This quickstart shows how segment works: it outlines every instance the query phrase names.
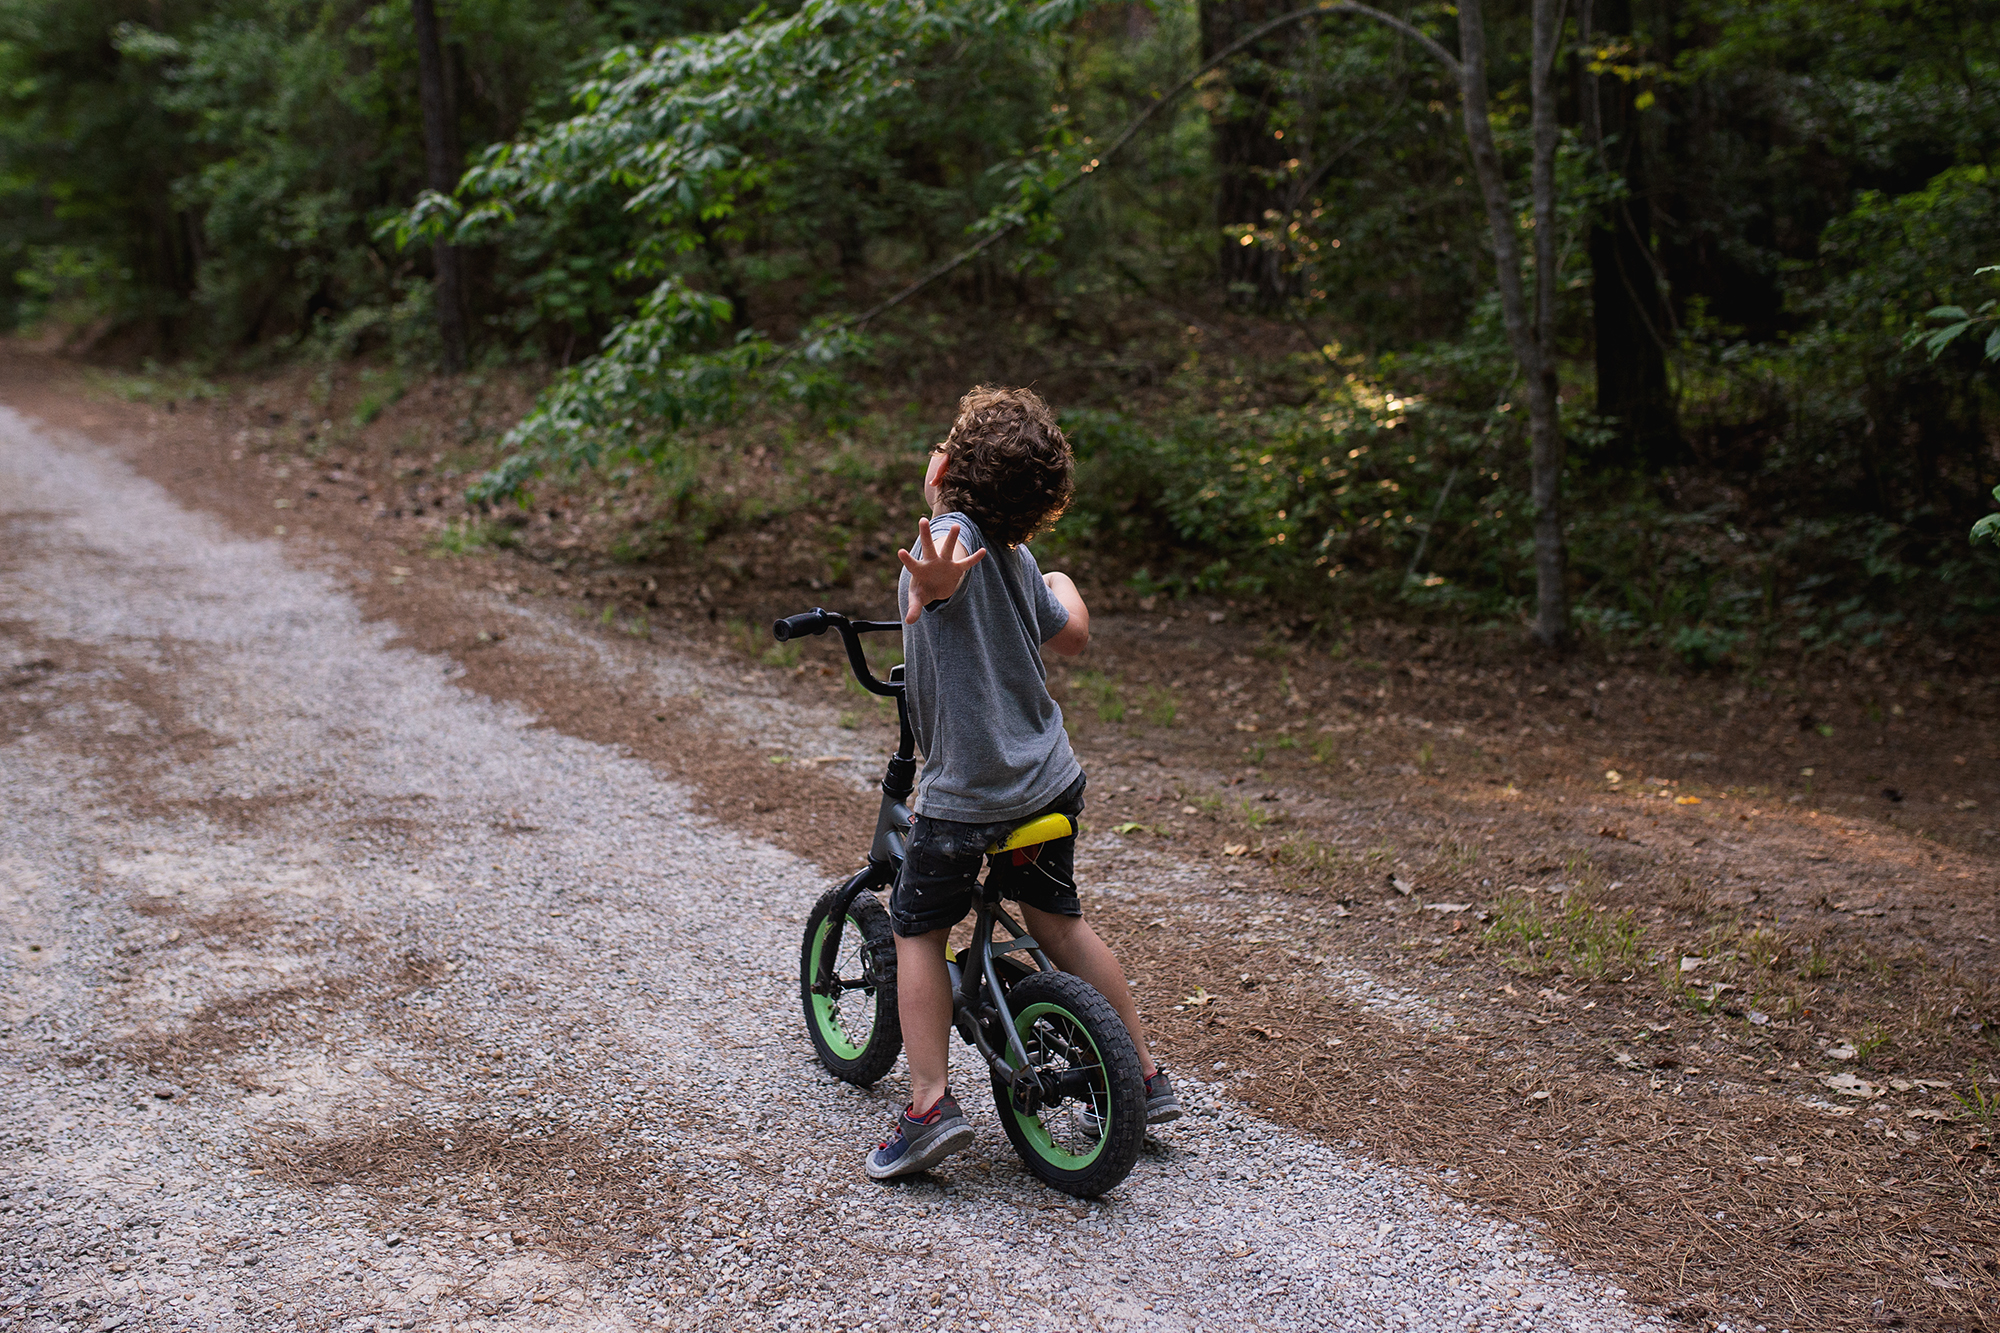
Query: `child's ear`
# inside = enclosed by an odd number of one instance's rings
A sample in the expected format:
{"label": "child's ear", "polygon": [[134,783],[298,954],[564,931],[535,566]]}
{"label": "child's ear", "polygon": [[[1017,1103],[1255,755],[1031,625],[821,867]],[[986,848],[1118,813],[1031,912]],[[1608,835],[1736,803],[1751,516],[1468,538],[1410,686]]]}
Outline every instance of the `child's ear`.
{"label": "child's ear", "polygon": [[948,454],[942,450],[934,451],[928,463],[924,484],[927,488],[939,485],[946,472],[948,463]]}

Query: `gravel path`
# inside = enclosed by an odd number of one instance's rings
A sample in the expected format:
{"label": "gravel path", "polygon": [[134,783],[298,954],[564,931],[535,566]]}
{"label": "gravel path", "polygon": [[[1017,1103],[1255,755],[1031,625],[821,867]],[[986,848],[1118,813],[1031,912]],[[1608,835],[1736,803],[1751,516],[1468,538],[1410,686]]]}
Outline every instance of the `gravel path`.
{"label": "gravel path", "polygon": [[309,551],[238,539],[174,504],[100,445],[52,436],[0,408],[0,1088],[0,1328],[946,1328],[969,1329],[1626,1328],[1650,1321],[1494,1221],[1453,1206],[1401,1175],[1267,1126],[1226,1097],[1227,1070],[1177,1073],[1198,1113],[1154,1139],[1128,1183],[1092,1207],[1046,1191],[1013,1158],[971,1062],[956,1074],[981,1137],[932,1176],[887,1189],[859,1177],[858,1152],[889,1123],[902,1075],[865,1094],[830,1080],[808,1057],[794,993],[798,925],[824,877],[807,863],[702,820],[697,799],[640,764],[454,686],[451,662],[391,647],[393,626],[366,623]]}

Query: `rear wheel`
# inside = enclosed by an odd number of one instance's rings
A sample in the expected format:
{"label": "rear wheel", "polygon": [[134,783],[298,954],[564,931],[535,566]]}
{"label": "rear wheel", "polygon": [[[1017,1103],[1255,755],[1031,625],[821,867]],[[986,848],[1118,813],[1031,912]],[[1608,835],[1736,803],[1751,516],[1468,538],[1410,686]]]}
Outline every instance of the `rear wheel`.
{"label": "rear wheel", "polygon": [[864,1087],[872,1085],[891,1070],[902,1044],[897,1006],[893,936],[887,912],[876,898],[865,892],[855,894],[839,922],[839,940],[829,961],[826,944],[837,923],[834,912],[843,890],[837,887],[822,896],[809,915],[801,950],[801,995],[808,1032],[821,1063],[838,1078]]}
{"label": "rear wheel", "polygon": [[[1065,973],[1036,973],[1009,987],[1008,1001],[1018,1031],[1043,1093],[1039,1098],[1020,1098],[998,1073],[992,1077],[996,1106],[1008,1137],[1032,1173],[1059,1191],[1080,1197],[1095,1197],[1121,1184],[1136,1162],[1144,1137],[1145,1096],[1138,1055],[1129,1034],[1110,1003],[1081,978]],[[1095,1123],[1081,1122],[1076,1111],[1088,1108]]]}

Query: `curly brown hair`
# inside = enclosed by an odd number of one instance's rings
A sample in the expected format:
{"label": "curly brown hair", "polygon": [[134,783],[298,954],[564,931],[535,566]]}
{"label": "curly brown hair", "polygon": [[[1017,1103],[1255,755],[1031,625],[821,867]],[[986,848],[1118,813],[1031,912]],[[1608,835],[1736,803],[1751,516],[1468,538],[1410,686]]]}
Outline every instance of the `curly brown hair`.
{"label": "curly brown hair", "polygon": [[938,490],[946,505],[971,517],[988,545],[1012,548],[1054,524],[1073,498],[1073,450],[1045,402],[1032,390],[981,385],[961,398],[958,416],[942,448],[948,459]]}

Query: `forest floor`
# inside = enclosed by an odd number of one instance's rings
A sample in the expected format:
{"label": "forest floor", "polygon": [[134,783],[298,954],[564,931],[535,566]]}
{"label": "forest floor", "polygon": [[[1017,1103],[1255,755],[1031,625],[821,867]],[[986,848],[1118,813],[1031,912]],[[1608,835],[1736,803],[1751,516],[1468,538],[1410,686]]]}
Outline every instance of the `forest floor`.
{"label": "forest floor", "polygon": [[[1093,919],[1127,963],[1169,1066],[1237,1072],[1239,1095],[1266,1118],[1429,1174],[1441,1190],[1541,1229],[1567,1259],[1700,1326],[2000,1328],[2000,1165],[1994,1134],[2000,1025],[2000,678],[1947,652],[1825,655],[1735,676],[1692,676],[1590,651],[1552,660],[1506,637],[1373,623],[1329,644],[1247,603],[1172,602],[1091,585],[1095,639],[1086,656],[1050,674],[1091,780],[1086,820],[1266,907],[1240,919],[1093,904]],[[183,502],[347,572],[352,596],[416,648],[455,659],[463,687],[530,708],[548,728],[618,746],[703,792],[714,816],[841,875],[861,860],[876,806],[866,776],[892,742],[892,717],[852,690],[830,644],[777,647],[755,626],[811,604],[886,615],[894,560],[866,551],[836,578],[778,570],[796,535],[781,521],[677,558],[615,559],[608,535],[569,508],[540,509],[501,544],[468,541],[459,481],[438,474],[452,443],[519,408],[519,395],[431,383],[372,407],[360,382],[315,394],[305,371],[231,384],[223,396],[120,395],[106,378],[19,348],[0,359],[0,400],[53,425],[130,438],[134,463]],[[634,696],[591,650],[563,662],[512,650],[499,606],[569,605],[581,636],[625,651],[669,634],[708,645],[720,672],[794,708],[830,714],[852,743],[839,754],[790,754],[751,739],[720,744],[685,713]]]}

